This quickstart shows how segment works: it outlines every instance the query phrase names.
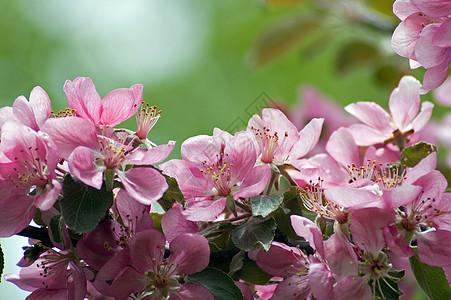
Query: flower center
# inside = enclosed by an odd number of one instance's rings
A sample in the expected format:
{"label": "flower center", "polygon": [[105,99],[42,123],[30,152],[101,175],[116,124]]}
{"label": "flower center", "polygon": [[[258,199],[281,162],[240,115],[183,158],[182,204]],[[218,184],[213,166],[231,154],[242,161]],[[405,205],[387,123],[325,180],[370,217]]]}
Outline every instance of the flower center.
{"label": "flower center", "polygon": [[235,184],[235,182],[232,182],[231,169],[233,169],[234,165],[233,163],[228,164],[226,158],[229,154],[221,152],[221,153],[216,155],[218,158],[217,162],[210,165],[209,166],[207,161],[202,162],[205,169],[203,171],[201,168],[201,172],[211,179],[219,196],[226,196],[230,195],[232,188]]}
{"label": "flower center", "polygon": [[288,132],[285,132],[283,139],[279,141],[279,136],[276,130],[272,135],[270,129],[266,127],[262,129],[251,126],[251,129],[254,131],[257,143],[258,143],[262,153],[261,160],[264,163],[271,163],[273,159],[275,153],[282,145],[288,137]]}
{"label": "flower center", "polygon": [[136,136],[137,136],[141,139],[146,139],[149,132],[157,122],[161,115],[162,111],[157,111],[157,106],[150,106],[149,104],[142,102],[141,110],[140,108],[135,115],[136,116],[137,126]]}

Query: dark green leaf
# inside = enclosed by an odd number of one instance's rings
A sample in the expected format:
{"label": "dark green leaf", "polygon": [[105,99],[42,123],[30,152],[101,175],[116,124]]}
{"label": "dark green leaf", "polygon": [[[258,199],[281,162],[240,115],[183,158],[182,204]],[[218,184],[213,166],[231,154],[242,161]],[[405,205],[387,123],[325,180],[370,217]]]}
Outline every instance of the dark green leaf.
{"label": "dark green leaf", "polygon": [[151,219],[152,218],[154,230],[155,229],[159,231],[162,232],[161,219],[162,221],[163,214],[160,214],[155,212],[151,212],[150,215]]}
{"label": "dark green leaf", "polygon": [[242,294],[240,290],[229,276],[221,270],[213,268],[207,268],[202,271],[188,276],[187,278],[188,282],[196,283],[202,286],[211,292],[215,300],[242,300],[243,298]]}
{"label": "dark green leaf", "polygon": [[277,195],[261,195],[259,196],[251,197],[249,200],[251,204],[252,210],[252,215],[255,216],[260,216],[265,217],[271,214],[271,213],[277,209],[282,202],[283,198]]}
{"label": "dark green leaf", "polygon": [[3,251],[1,245],[0,246],[0,284],[1,282],[4,266],[4,256]]}
{"label": "dark green leaf", "polygon": [[430,266],[419,261],[418,254],[416,250],[414,255],[409,258],[411,268],[414,275],[419,285],[426,295],[432,300],[447,300],[451,299],[451,290],[450,285],[446,278],[445,274],[442,268]]}
{"label": "dark green leaf", "polygon": [[240,249],[246,251],[250,251],[254,249],[257,245],[262,245],[265,250],[268,250],[273,239],[275,234],[276,224],[273,218],[266,219],[259,217],[250,217],[248,221],[240,226],[233,230],[232,235],[232,240],[235,245]]}
{"label": "dark green leaf", "polygon": [[180,189],[176,179],[173,178],[165,175],[166,180],[169,186],[163,196],[158,202],[162,208],[166,211],[173,207],[173,203],[177,202],[183,205],[185,204],[185,199],[183,194]]}
{"label": "dark green leaf", "polygon": [[[376,284],[376,296],[380,297],[380,299],[389,300],[397,300],[403,293],[399,290],[397,282],[404,277],[405,271],[404,270],[400,271],[390,271],[388,274],[394,278],[397,278],[397,280],[393,280],[388,278],[380,279],[379,280],[379,284]],[[370,284],[372,284],[372,281],[370,281]]]}
{"label": "dark green leaf", "polygon": [[242,268],[243,264],[243,261],[245,257],[245,252],[243,251],[241,251],[234,255],[230,263],[229,272],[227,273],[231,276]]}
{"label": "dark green leaf", "polygon": [[293,48],[297,43],[308,35],[319,29],[322,24],[322,18],[317,15],[308,16],[304,15],[302,16],[297,16],[291,19],[286,19],[271,28],[261,36],[256,45],[253,52],[253,63],[257,66],[261,66],[278,57]]}
{"label": "dark green leaf", "polygon": [[61,201],[62,215],[68,227],[77,232],[86,232],[95,228],[100,220],[105,215],[112,204],[113,198],[113,192],[107,192],[104,184],[100,190],[90,187],[75,179],[68,173],[64,178],[63,183],[63,198]]}
{"label": "dark green leaf", "polygon": [[283,203],[284,203],[283,207],[289,210],[291,214],[302,215],[302,208],[301,204],[302,202],[300,196],[300,192],[299,188],[295,187],[290,187],[290,189],[283,194]]}
{"label": "dark green leaf", "polygon": [[278,229],[286,236],[292,239],[300,239],[300,238],[295,232],[292,227],[291,222],[289,210],[285,209],[285,210],[281,207],[279,207],[275,212],[273,215],[274,220],[275,219]]}
{"label": "dark green leaf", "polygon": [[372,62],[376,60],[379,56],[378,51],[375,46],[365,42],[359,41],[352,41],[354,42],[347,43],[339,52],[337,56],[336,65],[336,70],[342,73],[346,72],[363,64]]}
{"label": "dark green leaf", "polygon": [[418,163],[424,158],[433,152],[437,152],[437,148],[435,145],[429,144],[422,142],[417,143],[417,144],[407,147],[406,148],[402,150],[401,155],[402,159],[402,163],[408,167],[412,167],[416,165]]}
{"label": "dark green leaf", "polygon": [[235,201],[233,197],[233,196],[228,195],[230,196],[227,196],[227,198],[226,205],[228,209],[232,212],[235,217],[237,217],[237,213],[236,208]]}
{"label": "dark green leaf", "polygon": [[237,275],[243,280],[250,283],[260,285],[264,285],[268,283],[269,281],[273,276],[260,269],[255,261],[249,260],[245,260],[241,269],[238,273]]}
{"label": "dark green leaf", "polygon": [[62,239],[62,234],[63,218],[60,216],[62,215],[57,215],[51,218],[50,224],[51,232],[53,240],[57,243],[61,243]]}

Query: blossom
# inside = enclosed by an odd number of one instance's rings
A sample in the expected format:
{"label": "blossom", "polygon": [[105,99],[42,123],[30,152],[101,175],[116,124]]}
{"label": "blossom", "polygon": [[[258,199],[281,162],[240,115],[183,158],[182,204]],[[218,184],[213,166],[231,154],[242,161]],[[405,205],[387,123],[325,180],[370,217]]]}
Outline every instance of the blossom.
{"label": "blossom", "polygon": [[[173,149],[175,142],[171,141],[167,144],[148,149],[136,147],[133,143],[116,135],[106,136],[96,134],[96,128],[87,120],[75,117],[62,118],[47,120],[43,130],[48,133],[55,142],[62,157],[69,161],[69,169],[72,174],[84,183],[95,188],[100,189],[103,183],[105,171],[117,175],[128,194],[141,203],[148,205],[158,200],[166,190],[168,186],[164,177],[156,169],[143,167],[127,169],[127,165],[149,165],[158,163],[165,159]],[[112,178],[105,178],[107,187],[112,188]],[[74,132],[73,128],[83,131],[83,136]]]}
{"label": "blossom", "polygon": [[183,160],[172,160],[159,166],[164,173],[176,179],[186,199],[188,206],[186,212],[189,216],[188,220],[197,221],[207,221],[215,218],[224,210],[228,196],[232,196],[236,200],[258,195],[264,190],[269,178],[269,168],[265,166],[254,166],[257,158],[253,143],[251,139],[246,132],[238,132],[233,136],[223,130],[215,129],[213,136],[202,135],[190,138],[183,143],[181,149]]}
{"label": "blossom", "polygon": [[401,151],[405,146],[409,140],[408,136],[421,130],[426,125],[430,118],[432,112],[433,104],[426,101],[422,103],[420,114],[418,111],[420,108],[420,97],[419,90],[421,86],[418,80],[410,76],[404,76],[401,80],[398,87],[391,93],[389,103],[390,113],[387,113],[384,109],[374,102],[359,102],[348,105],[345,109],[365,124],[354,124],[349,127],[358,146],[368,146],[380,144],[396,144]]}
{"label": "blossom", "polygon": [[73,252],[65,250],[57,251],[52,249],[48,249],[32,264],[23,268],[17,273],[9,274],[5,275],[5,279],[15,284],[24,290],[31,291],[30,299],[65,299],[84,300],[87,290],[87,278],[85,272]]}
{"label": "blossom", "polygon": [[111,286],[115,299],[126,299],[132,294],[137,294],[142,297],[149,296],[153,299],[160,299],[163,297],[168,297],[176,299],[213,299],[213,296],[205,289],[197,285],[188,283],[182,284],[179,281],[183,275],[188,275],[202,270],[208,266],[210,252],[207,240],[203,236],[192,234],[184,234],[177,237],[171,242],[169,248],[171,252],[170,256],[165,260],[164,253],[166,239],[161,233],[152,229],[150,229],[136,234],[130,242],[130,251],[131,265],[124,268],[116,277]]}
{"label": "blossom", "polygon": [[12,121],[8,121],[3,125],[1,137],[0,151],[0,202],[2,209],[0,212],[0,236],[9,236],[19,232],[28,225],[32,218],[36,209],[49,210],[53,205],[57,199],[62,188],[56,176],[55,170],[58,160],[54,145],[45,134],[36,131],[18,122]]}
{"label": "blossom", "polygon": [[424,78],[421,93],[425,93],[440,86],[445,80],[448,74],[450,59],[451,44],[449,38],[449,32],[451,29],[451,22],[448,16],[451,14],[451,6],[448,1],[396,0],[393,6],[393,11],[402,21],[393,33],[392,41],[392,45],[394,49],[398,54],[411,60],[411,68],[422,66],[427,69]]}
{"label": "blossom", "polygon": [[114,90],[106,95],[103,99],[100,98],[91,79],[86,77],[78,77],[72,81],[67,80],[64,85],[64,91],[71,109],[75,110],[77,116],[88,120],[98,127],[105,126],[115,126],[128,119],[136,113],[142,101],[143,95],[143,87],[139,84],[134,85],[128,89],[124,88]]}
{"label": "blossom", "polygon": [[40,128],[51,115],[52,108],[50,100],[46,92],[41,87],[37,86],[30,93],[29,101],[23,96],[17,97],[12,107],[4,107],[0,109],[0,131],[1,133],[1,128],[4,122],[8,120],[15,120],[38,132]]}
{"label": "blossom", "polygon": [[250,119],[246,130],[253,136],[257,147],[257,152],[259,156],[259,160],[263,163],[275,164],[276,165],[289,164],[293,161],[301,158],[314,148],[318,141],[321,133],[321,129],[324,121],[322,118],[312,119],[299,133],[297,129],[279,109],[265,108],[262,112],[262,117],[256,114]]}

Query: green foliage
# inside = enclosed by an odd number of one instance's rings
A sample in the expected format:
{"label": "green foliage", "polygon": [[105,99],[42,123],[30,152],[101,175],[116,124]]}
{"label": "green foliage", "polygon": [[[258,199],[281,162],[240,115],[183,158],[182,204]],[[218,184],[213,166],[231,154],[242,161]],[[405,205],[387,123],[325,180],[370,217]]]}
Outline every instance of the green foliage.
{"label": "green foliage", "polygon": [[447,300],[451,299],[451,288],[447,280],[444,272],[442,268],[438,267],[430,266],[419,261],[418,251],[415,251],[415,254],[409,258],[411,268],[414,275],[419,285],[429,299],[434,300]]}
{"label": "green foliage", "polygon": [[378,49],[372,44],[366,42],[358,41],[354,41],[344,45],[340,50],[336,62],[336,68],[338,72],[343,73],[347,72],[361,65],[370,63],[376,61],[379,57]]}
{"label": "green foliage", "polygon": [[282,202],[283,198],[277,195],[262,195],[258,196],[252,197],[249,200],[251,204],[252,211],[252,215],[255,216],[267,217],[269,215],[273,212],[279,207]]}
{"label": "green foliage", "polygon": [[187,279],[188,282],[196,283],[202,286],[211,292],[215,300],[242,300],[243,296],[239,288],[235,284],[232,278],[222,271],[218,269],[212,268],[207,268],[202,271],[188,276]]}
{"label": "green foliage", "polygon": [[180,189],[177,182],[174,178],[164,175],[169,186],[163,196],[159,201],[158,199],[158,204],[166,211],[173,207],[173,203],[177,202],[183,205],[185,203],[185,199],[183,194]]}
{"label": "green foliage", "polygon": [[[393,271],[389,272],[389,274],[392,278],[396,278],[397,279],[392,279],[386,278],[380,279],[378,284],[376,284],[376,294],[379,298],[377,299],[392,300],[397,300],[403,294],[399,289],[397,282],[404,277],[405,271],[403,270],[401,271]],[[371,285],[374,282],[370,282]]]}
{"label": "green foliage", "polygon": [[261,245],[265,250],[269,249],[270,245],[274,238],[276,226],[276,224],[273,218],[266,219],[259,217],[250,217],[247,222],[233,230],[232,235],[232,240],[235,245],[240,249],[245,251],[249,251],[253,250],[256,246]]}
{"label": "green foliage", "polygon": [[416,144],[408,147],[402,150],[401,155],[401,160],[404,165],[408,167],[412,167],[416,165],[418,163],[424,158],[433,152],[437,152],[437,148],[435,145],[424,143],[426,142],[420,142]]}
{"label": "green foliage", "polygon": [[50,227],[53,240],[57,243],[61,243],[63,239],[62,238],[62,229],[64,220],[60,214],[59,214],[51,218],[50,225]]}
{"label": "green foliage", "polygon": [[267,284],[273,276],[267,273],[260,268],[258,266],[256,262],[251,260],[244,260],[242,268],[241,268],[237,274],[238,278],[239,278],[243,280],[252,284],[263,285]]}
{"label": "green foliage", "polygon": [[231,276],[235,273],[239,271],[243,266],[243,262],[245,257],[245,253],[244,251],[240,251],[235,255],[234,255],[230,263],[229,270],[228,274]]}
{"label": "green foliage", "polygon": [[63,197],[61,201],[61,212],[67,226],[71,229],[79,233],[86,232],[95,228],[99,222],[105,215],[112,204],[113,198],[113,193],[110,191],[106,191],[105,185],[99,190],[86,185],[75,179],[69,174],[64,177],[63,184]]}

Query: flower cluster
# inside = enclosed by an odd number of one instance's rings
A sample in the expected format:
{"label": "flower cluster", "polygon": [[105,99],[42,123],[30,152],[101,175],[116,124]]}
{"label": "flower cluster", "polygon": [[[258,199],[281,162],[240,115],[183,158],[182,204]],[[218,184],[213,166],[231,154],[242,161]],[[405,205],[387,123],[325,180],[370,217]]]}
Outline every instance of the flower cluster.
{"label": "flower cluster", "polygon": [[[389,97],[388,110],[373,102],[357,102],[344,107],[349,116],[308,88],[305,92],[307,99],[301,111],[287,114],[276,108],[265,108],[250,118],[245,129],[231,134],[216,127],[212,134],[190,137],[181,144],[181,158],[165,161],[175,146],[174,140],[159,146],[147,138],[162,112],[143,102],[143,85],[113,90],[101,100],[90,78],[77,78],[64,84],[69,109],[54,113],[47,93],[40,87],[33,88],[28,101],[24,96],[17,97],[12,107],[0,108],[0,237],[9,237],[16,234],[31,237],[17,274],[6,274],[5,279],[30,292],[29,299],[284,299],[396,299],[409,293],[409,279],[414,278],[429,296],[440,291],[443,299],[451,295],[451,198],[446,177],[437,169],[437,147],[427,142],[447,136],[430,119],[434,105],[420,98],[421,94],[440,85],[448,73],[451,41],[448,34],[450,7],[448,1],[397,0],[394,6],[395,13],[402,21],[392,37],[395,51],[428,69],[423,85],[412,76],[404,76]],[[134,115],[137,131],[118,127]],[[327,111],[316,114],[310,103]]]}

